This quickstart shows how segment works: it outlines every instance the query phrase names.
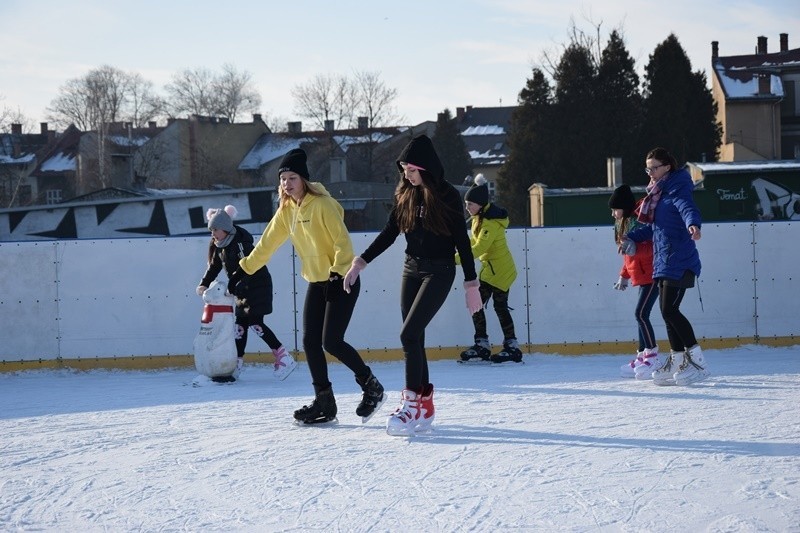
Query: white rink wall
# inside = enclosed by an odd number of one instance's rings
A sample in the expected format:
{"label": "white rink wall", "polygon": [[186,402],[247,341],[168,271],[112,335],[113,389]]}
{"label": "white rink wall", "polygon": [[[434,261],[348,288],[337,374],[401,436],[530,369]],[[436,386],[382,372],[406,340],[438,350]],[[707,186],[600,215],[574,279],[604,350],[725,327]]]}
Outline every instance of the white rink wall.
{"label": "white rink wall", "polygon": [[[158,356],[190,355],[204,305],[194,291],[205,269],[208,236],[36,242],[0,242],[0,318],[4,332],[0,350],[0,362],[10,362]],[[519,341],[533,349],[568,350],[581,345],[593,354],[598,343],[632,343],[625,351],[635,350],[636,328],[633,313],[638,289],[616,292],[612,287],[621,266],[610,226],[596,227],[511,229],[506,233],[520,273],[509,295]],[[700,339],[747,343],[756,340],[797,340],[800,330],[800,224],[794,222],[705,224],[699,246],[703,268],[698,289],[688,290],[682,307]],[[403,236],[362,273],[362,290],[346,339],[357,348],[376,351],[399,350],[399,294],[404,242]],[[265,320],[287,347],[301,351],[302,307],[306,283],[299,275],[299,263],[287,242],[269,263],[274,285],[274,312]],[[464,305],[463,276],[460,266],[451,295],[426,332],[426,346],[457,350],[472,343],[473,327]],[[501,344],[502,335],[490,302],[487,312],[491,342]],[[651,315],[660,344],[667,347],[665,330],[657,306]],[[356,254],[364,250],[376,234],[352,234]],[[247,352],[268,352],[262,340],[251,334]]]}

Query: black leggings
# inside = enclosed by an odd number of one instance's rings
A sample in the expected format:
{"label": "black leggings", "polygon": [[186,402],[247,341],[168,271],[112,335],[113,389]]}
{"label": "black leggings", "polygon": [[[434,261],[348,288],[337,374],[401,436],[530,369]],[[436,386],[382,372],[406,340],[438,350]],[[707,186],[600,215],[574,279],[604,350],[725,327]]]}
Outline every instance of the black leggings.
{"label": "black leggings", "polygon": [[235,341],[238,357],[243,357],[244,355],[248,337],[248,329],[252,328],[254,332],[268,344],[271,350],[279,348],[282,344],[271,329],[264,324],[263,317],[257,320],[252,320],[247,317],[236,317],[236,334]]}
{"label": "black leggings", "polygon": [[344,335],[349,324],[360,290],[360,278],[354,283],[349,294],[339,289],[335,301],[327,301],[326,294],[327,282],[313,282],[309,284],[306,294],[303,312],[303,346],[313,383],[316,391],[322,390],[330,386],[327,363],[324,350],[334,356],[349,368],[358,378],[365,378],[370,374],[370,370],[356,350],[344,340]]}
{"label": "black leggings", "polygon": [[401,289],[401,310],[403,321],[400,337],[405,356],[406,370],[406,389],[418,391],[430,383],[427,359],[425,351],[425,329],[434,317],[445,301],[451,289],[455,276],[455,260],[429,260],[407,256],[403,269]]}
{"label": "black leggings", "polygon": [[509,310],[508,303],[509,292],[500,289],[481,280],[479,290],[483,306],[479,311],[472,315],[475,332],[474,337],[477,343],[477,339],[488,339],[486,316],[484,309],[490,298],[493,300],[493,308],[499,320],[500,325],[504,335],[504,341],[511,339],[516,339],[514,324]]}
{"label": "black leggings", "polygon": [[671,350],[675,352],[681,352],[696,345],[697,341],[691,324],[687,318],[680,312],[679,308],[686,291],[686,287],[681,287],[669,284],[670,280],[662,279],[658,279],[660,305],[661,311],[666,327]]}

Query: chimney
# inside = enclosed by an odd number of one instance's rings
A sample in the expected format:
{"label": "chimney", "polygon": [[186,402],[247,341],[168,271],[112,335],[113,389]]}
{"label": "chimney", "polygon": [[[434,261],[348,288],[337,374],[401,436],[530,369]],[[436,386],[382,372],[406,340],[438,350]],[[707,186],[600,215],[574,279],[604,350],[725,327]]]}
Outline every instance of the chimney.
{"label": "chimney", "polygon": [[756,50],[757,55],[765,55],[768,53],[767,42],[767,37],[763,36],[759,36],[757,39],[757,52]]}
{"label": "chimney", "polygon": [[369,125],[369,118],[364,116],[360,116],[357,118],[358,124],[358,130],[363,131],[368,129]]}
{"label": "chimney", "polygon": [[788,52],[788,34],[786,33],[781,33],[780,35],[779,33],[780,43],[780,52]]}
{"label": "chimney", "polygon": [[40,131],[41,135],[47,135],[48,133],[48,123],[46,122],[41,122],[40,125]]}
{"label": "chimney", "polygon": [[[445,113],[441,112],[439,113],[437,113],[437,122],[443,122],[445,119]],[[456,108],[459,109],[463,109],[461,108]]]}
{"label": "chimney", "polygon": [[460,120],[463,119],[463,118],[465,114],[465,108],[463,107],[457,107],[456,110],[456,118]]}
{"label": "chimney", "polygon": [[324,131],[329,132],[333,132],[334,130],[334,120],[328,119],[324,121]]}
{"label": "chimney", "polygon": [[15,135],[21,135],[22,133],[22,124],[16,123],[12,123],[11,126],[11,133]]}
{"label": "chimney", "polygon": [[769,95],[771,92],[771,75],[768,73],[761,73],[757,75],[758,77],[758,95]]}
{"label": "chimney", "polygon": [[712,61],[718,59],[719,55],[719,45],[718,41],[713,41],[711,42],[712,50]]}
{"label": "chimney", "polygon": [[288,133],[293,134],[298,134],[302,132],[302,122],[296,121],[298,122],[287,122],[287,129]]}
{"label": "chimney", "polygon": [[253,116],[253,123],[262,122],[263,122],[261,114],[257,114],[255,113],[251,116]]}

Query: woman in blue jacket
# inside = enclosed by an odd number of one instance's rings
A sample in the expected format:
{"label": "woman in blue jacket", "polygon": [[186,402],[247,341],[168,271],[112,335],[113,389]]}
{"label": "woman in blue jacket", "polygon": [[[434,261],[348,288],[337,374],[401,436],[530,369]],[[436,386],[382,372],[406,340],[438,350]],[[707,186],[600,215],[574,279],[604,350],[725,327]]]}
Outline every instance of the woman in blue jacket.
{"label": "woman in blue jacket", "polygon": [[687,289],[693,287],[702,268],[695,242],[701,238],[701,216],[692,196],[694,185],[686,168],[679,168],[674,157],[665,148],[655,148],[646,155],[646,171],[650,178],[650,183],[647,188],[648,193],[639,210],[639,219],[644,225],[628,233],[627,238],[634,242],[653,240],[654,262],[653,277],[658,286],[661,311],[667,330],[671,353],[663,366],[653,372],[654,382],[659,385],[685,385],[704,380],[708,375],[702,351],[697,342],[691,323],[680,311],[679,307]]}

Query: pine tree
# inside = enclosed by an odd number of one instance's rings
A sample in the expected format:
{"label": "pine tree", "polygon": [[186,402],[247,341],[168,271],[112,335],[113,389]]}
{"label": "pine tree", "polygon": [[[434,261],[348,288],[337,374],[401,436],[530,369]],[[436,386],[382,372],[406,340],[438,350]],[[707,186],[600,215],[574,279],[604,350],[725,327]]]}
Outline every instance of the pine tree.
{"label": "pine tree", "polygon": [[445,170],[445,178],[453,184],[462,185],[467,177],[472,174],[472,162],[458,128],[457,122],[453,119],[450,110],[446,109],[438,116],[436,127],[431,140],[437,152]]}
{"label": "pine tree", "polygon": [[550,136],[547,130],[553,90],[543,72],[535,68],[518,97],[519,108],[512,115],[507,141],[509,148],[509,156],[498,174],[497,187],[497,203],[508,210],[511,226],[530,226],[528,187],[534,183],[547,181],[550,172],[549,168]]}
{"label": "pine tree", "polygon": [[589,47],[574,41],[564,51],[553,75],[555,83],[555,101],[550,128],[554,143],[552,157],[555,164],[551,178],[548,184],[560,187],[581,187],[601,185],[605,174],[605,158],[602,147],[597,141],[597,133],[601,120],[600,111],[596,103],[597,85],[597,70]]}
{"label": "pine tree", "polygon": [[670,34],[665,41],[659,44],[651,55],[645,69],[644,98],[644,118],[641,137],[643,144],[640,148],[643,160],[647,151],[656,146],[664,147],[674,155],[680,163],[693,160],[700,160],[704,153],[708,160],[715,160],[721,140],[721,127],[716,121],[716,106],[709,90],[705,84],[705,75],[699,72],[693,73],[688,57],[674,34]]}
{"label": "pine tree", "polygon": [[639,77],[635,70],[635,62],[626,49],[624,41],[618,32],[614,30],[601,54],[598,76],[597,106],[601,114],[601,119],[598,127],[596,140],[602,148],[605,157],[621,157],[624,181],[628,183],[638,183],[645,175],[640,171],[642,155],[639,151],[638,135],[642,114],[642,99],[639,89]]}

